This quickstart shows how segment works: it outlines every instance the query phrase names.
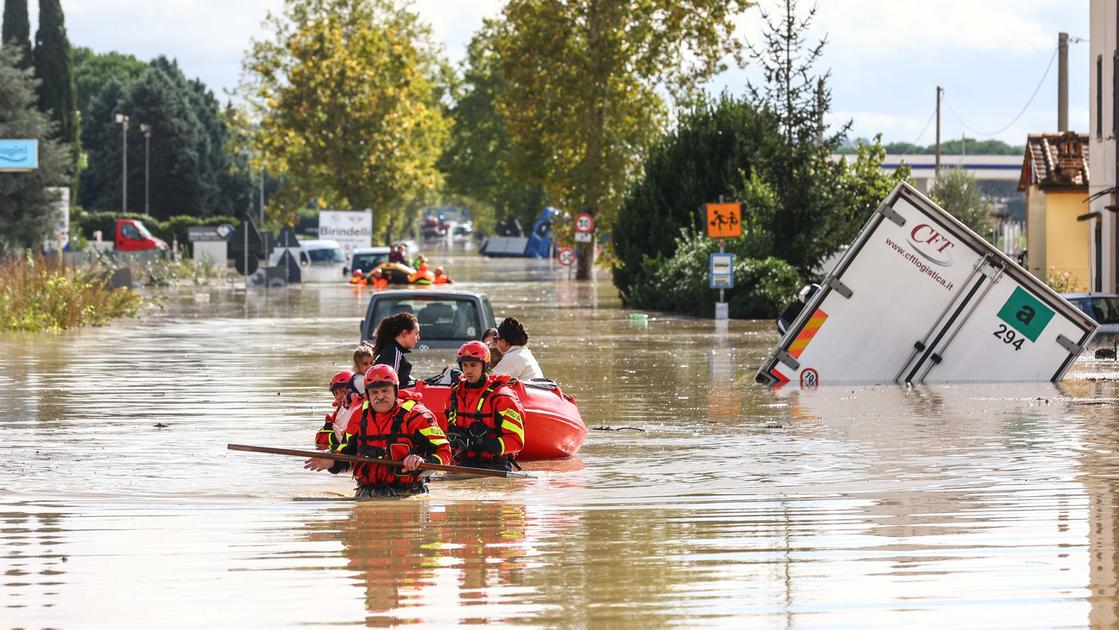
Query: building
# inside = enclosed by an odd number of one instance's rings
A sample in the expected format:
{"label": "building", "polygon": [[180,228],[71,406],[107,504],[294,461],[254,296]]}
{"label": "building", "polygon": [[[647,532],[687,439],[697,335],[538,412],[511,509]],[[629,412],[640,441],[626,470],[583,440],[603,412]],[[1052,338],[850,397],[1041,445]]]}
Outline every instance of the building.
{"label": "building", "polygon": [[1088,214],[1089,166],[1089,147],[1087,135],[1076,132],[1029,134],[1021,167],[1018,189],[1026,194],[1027,266],[1034,275],[1043,280],[1054,274],[1069,274],[1069,290],[1086,288],[1090,280],[1089,255],[1090,251]]}
{"label": "building", "polygon": [[1119,134],[1119,112],[1116,108],[1116,95],[1119,90],[1119,66],[1115,63],[1119,52],[1117,37],[1119,26],[1119,6],[1116,0],[1091,0],[1090,8],[1089,143],[1090,163],[1094,165],[1089,191],[1089,206],[1086,219],[1091,234],[1090,245],[1091,278],[1088,288],[1094,291],[1119,292],[1119,253],[1116,248],[1119,237],[1119,190],[1115,187],[1119,181],[1119,144],[1116,139]]}

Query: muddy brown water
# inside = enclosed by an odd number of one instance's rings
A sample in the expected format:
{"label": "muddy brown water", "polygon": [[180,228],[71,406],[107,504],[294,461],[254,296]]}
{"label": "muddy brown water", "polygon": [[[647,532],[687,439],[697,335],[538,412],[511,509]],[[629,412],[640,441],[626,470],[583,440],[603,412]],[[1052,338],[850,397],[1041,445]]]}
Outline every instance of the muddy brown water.
{"label": "muddy brown water", "polygon": [[[532,480],[450,480],[434,482],[427,497],[357,503],[332,500],[352,488],[349,480],[304,471],[298,459],[227,451],[228,442],[305,448],[328,408],[327,378],[348,359],[369,294],[341,285],[246,293],[228,288],[167,290],[159,294],[164,304],[137,320],[58,335],[0,335],[0,627],[108,627],[451,626],[469,624],[526,627],[1114,627],[1118,622],[1116,485],[1119,481],[1119,365],[1083,356],[1063,384],[828,387],[775,394],[751,383],[756,368],[777,337],[770,322],[714,322],[652,314],[646,323],[631,321],[604,275],[593,283],[572,283],[547,263],[458,257],[445,261],[462,288],[487,292],[499,316],[513,313],[528,324],[533,350],[549,376],[576,397],[587,425],[621,430],[593,430],[576,459],[528,464]],[[428,375],[450,359],[450,352],[417,356],[415,373]]]}

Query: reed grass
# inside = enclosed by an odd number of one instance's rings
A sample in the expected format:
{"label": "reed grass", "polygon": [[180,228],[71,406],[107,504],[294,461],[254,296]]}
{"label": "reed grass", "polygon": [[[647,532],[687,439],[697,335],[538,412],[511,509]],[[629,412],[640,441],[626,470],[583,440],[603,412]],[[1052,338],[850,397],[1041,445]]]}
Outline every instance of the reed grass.
{"label": "reed grass", "polygon": [[118,317],[135,315],[143,304],[143,298],[129,288],[111,288],[106,274],[94,269],[67,266],[60,257],[45,257],[28,253],[0,259],[0,330],[32,331],[61,330],[74,327],[103,325]]}

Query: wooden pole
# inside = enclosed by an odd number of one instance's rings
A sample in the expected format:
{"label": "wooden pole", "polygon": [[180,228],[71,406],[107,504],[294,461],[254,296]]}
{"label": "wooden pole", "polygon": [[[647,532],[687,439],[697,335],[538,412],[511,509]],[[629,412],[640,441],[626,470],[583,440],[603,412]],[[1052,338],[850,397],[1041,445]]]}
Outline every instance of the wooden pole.
{"label": "wooden pole", "polygon": [[[403,467],[403,462],[398,460],[381,459],[350,455],[326,451],[311,451],[236,444],[226,444],[230,450],[312,458],[321,458],[354,463],[383,465],[399,467]],[[485,476],[507,478],[532,478],[526,473],[487,469],[472,467],[436,464],[424,462],[419,468],[430,470]]]}

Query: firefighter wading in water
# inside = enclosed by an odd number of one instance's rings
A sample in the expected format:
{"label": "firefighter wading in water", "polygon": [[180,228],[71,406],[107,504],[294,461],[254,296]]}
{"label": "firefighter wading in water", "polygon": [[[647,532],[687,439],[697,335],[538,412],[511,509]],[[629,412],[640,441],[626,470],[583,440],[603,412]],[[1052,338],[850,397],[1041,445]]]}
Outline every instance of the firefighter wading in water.
{"label": "firefighter wading in water", "polygon": [[353,468],[353,475],[359,484],[355,493],[356,497],[393,496],[427,492],[426,478],[418,467],[424,463],[449,464],[451,460],[451,449],[447,438],[440,428],[433,414],[421,404],[405,395],[400,397],[398,376],[390,366],[378,364],[370,368],[364,376],[367,399],[360,411],[351,416],[343,439],[335,451],[345,454],[404,461],[403,467],[368,464],[353,464],[321,458],[306,459],[305,468],[316,471],[323,470],[336,474]]}
{"label": "firefighter wading in water", "polygon": [[457,465],[510,471],[514,465],[513,457],[524,447],[524,410],[514,391],[506,385],[514,380],[505,375],[493,375],[486,372],[490,357],[488,346],[480,341],[469,341],[459,349],[457,360],[464,377],[453,386],[446,408],[448,436],[451,440]]}

